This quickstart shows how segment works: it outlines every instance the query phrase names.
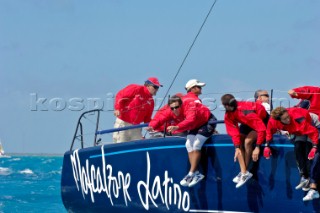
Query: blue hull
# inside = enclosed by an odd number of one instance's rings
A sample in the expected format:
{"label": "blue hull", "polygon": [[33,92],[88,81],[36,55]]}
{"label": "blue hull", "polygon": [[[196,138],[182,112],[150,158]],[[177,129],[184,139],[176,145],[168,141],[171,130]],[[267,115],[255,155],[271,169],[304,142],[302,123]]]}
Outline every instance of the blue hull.
{"label": "blue hull", "polygon": [[214,135],[203,147],[200,169],[206,178],[192,188],[184,187],[179,184],[180,180],[185,176],[189,168],[188,158],[184,138],[169,138],[151,139],[125,143],[91,147],[65,153],[62,172],[61,189],[63,203],[67,210],[73,212],[190,212],[320,212],[320,199],[303,203],[302,199],[306,192],[293,189],[300,180],[294,156],[293,145],[283,136],[275,136],[272,159],[268,160],[261,157],[258,163],[253,163],[250,170],[255,175],[245,185],[237,189],[232,181],[233,177],[237,175],[239,171],[238,163],[233,163],[234,149],[230,136],[224,135]]}

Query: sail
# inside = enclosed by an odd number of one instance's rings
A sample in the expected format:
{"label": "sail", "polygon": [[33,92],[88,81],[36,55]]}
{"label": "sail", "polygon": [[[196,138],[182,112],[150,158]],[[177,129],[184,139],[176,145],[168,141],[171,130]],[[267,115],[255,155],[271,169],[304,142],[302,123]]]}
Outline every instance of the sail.
{"label": "sail", "polygon": [[4,155],[4,150],[2,145],[0,141],[0,155]]}

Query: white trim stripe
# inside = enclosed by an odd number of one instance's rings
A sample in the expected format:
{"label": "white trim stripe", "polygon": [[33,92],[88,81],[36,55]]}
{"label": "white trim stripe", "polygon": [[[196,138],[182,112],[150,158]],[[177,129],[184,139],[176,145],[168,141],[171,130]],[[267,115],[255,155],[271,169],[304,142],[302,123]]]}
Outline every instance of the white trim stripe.
{"label": "white trim stripe", "polygon": [[189,212],[193,212],[208,213],[249,213],[251,212],[247,212],[231,211],[215,210],[206,210],[194,209],[190,209]]}

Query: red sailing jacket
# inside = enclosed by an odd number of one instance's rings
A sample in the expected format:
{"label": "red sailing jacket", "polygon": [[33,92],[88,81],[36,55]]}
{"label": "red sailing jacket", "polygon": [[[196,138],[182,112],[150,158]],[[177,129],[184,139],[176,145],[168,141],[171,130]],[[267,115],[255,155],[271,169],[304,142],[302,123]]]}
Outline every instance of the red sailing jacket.
{"label": "red sailing jacket", "polygon": [[200,103],[194,102],[183,102],[182,106],[180,108],[180,114],[181,115],[177,116],[171,111],[170,107],[167,107],[155,120],[155,118],[148,124],[154,129],[156,129],[162,125],[167,121],[171,119],[178,120],[182,120],[176,126],[180,127],[177,129],[181,132],[188,130],[192,130],[198,128],[206,123],[209,119],[211,114],[209,109],[204,105]]}
{"label": "red sailing jacket", "polygon": [[[164,125],[165,121],[162,125],[156,125],[157,127],[153,129],[157,132],[164,132],[164,128],[170,126],[175,126],[179,123],[184,120],[183,114],[182,116],[173,116],[165,122],[167,122],[166,126],[165,123]],[[154,120],[162,120],[164,116],[165,117],[167,116],[166,113],[168,113],[167,110],[171,110],[170,109],[169,105],[166,105],[160,109],[155,115],[151,122],[154,122]],[[182,131],[179,128],[178,130],[172,132],[172,134],[176,134],[184,132]]]}
{"label": "red sailing jacket", "polygon": [[266,110],[262,105],[258,103],[251,102],[237,101],[237,109],[233,112],[226,112],[224,117],[227,133],[230,135],[235,146],[241,145],[240,134],[238,123],[244,124],[248,126],[257,132],[257,145],[261,145],[265,139],[265,135],[266,127],[264,123],[263,124],[263,119],[266,118],[267,114]]}
{"label": "red sailing jacket", "polygon": [[297,94],[299,96],[290,96],[293,98],[302,99],[306,99],[310,101],[310,105],[309,112],[311,112],[317,114],[320,118],[320,87],[308,86],[304,86],[302,87],[295,88],[293,89]]}
{"label": "red sailing jacket", "polygon": [[191,102],[202,103],[201,99],[199,99],[199,97],[193,93],[192,92],[188,92],[185,96],[182,97],[182,101],[187,104]]}
{"label": "red sailing jacket", "polygon": [[273,137],[273,134],[277,132],[279,130],[283,130],[287,131],[291,134],[298,135],[308,135],[308,137],[312,140],[313,144],[318,144],[318,130],[313,126],[312,125],[312,120],[308,111],[304,109],[300,108],[287,108],[288,113],[290,117],[290,124],[286,125],[282,124],[281,122],[270,117],[267,127],[267,134],[266,139],[267,141],[271,141]]}
{"label": "red sailing jacket", "polygon": [[120,111],[120,115],[119,118],[124,121],[136,125],[142,122],[146,123],[150,121],[154,107],[154,101],[151,94],[148,90],[146,86],[131,84],[126,87],[118,92],[115,99],[115,109]]}

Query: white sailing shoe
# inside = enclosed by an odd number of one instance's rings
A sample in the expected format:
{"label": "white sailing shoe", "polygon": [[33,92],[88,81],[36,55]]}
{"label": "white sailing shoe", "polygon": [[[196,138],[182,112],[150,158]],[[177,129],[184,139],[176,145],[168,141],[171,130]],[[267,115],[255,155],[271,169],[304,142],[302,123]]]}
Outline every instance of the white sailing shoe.
{"label": "white sailing shoe", "polygon": [[245,184],[252,176],[252,175],[251,173],[247,171],[245,174],[241,174],[240,180],[239,181],[236,185],[236,188],[238,188]]}
{"label": "white sailing shoe", "polygon": [[313,189],[310,189],[305,197],[303,197],[303,201],[310,201],[314,199],[318,199],[319,198],[319,194],[317,190]]}
{"label": "white sailing shoe", "polygon": [[239,174],[235,177],[234,177],[232,181],[235,183],[238,183],[240,180],[241,176],[241,172],[239,172]]}
{"label": "white sailing shoe", "polygon": [[188,186],[191,187],[192,187],[202,180],[205,176],[198,172],[196,173],[195,173],[193,177],[191,182],[190,182]]}
{"label": "white sailing shoe", "polygon": [[193,179],[194,175],[195,174],[191,175],[187,174],[189,175],[187,175],[180,181],[180,185],[185,186],[189,186],[189,185]]}

